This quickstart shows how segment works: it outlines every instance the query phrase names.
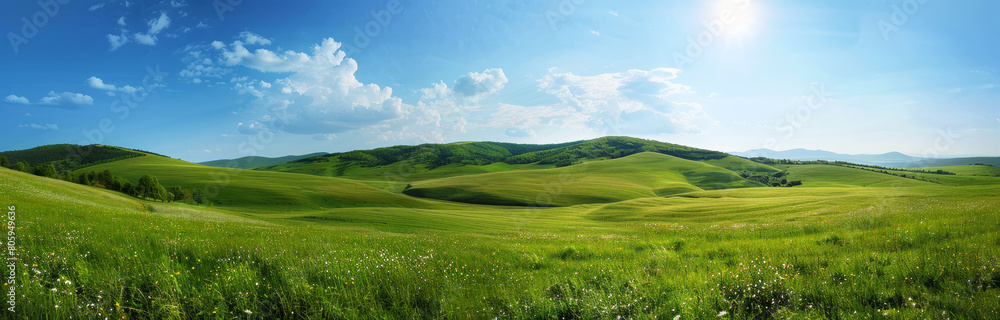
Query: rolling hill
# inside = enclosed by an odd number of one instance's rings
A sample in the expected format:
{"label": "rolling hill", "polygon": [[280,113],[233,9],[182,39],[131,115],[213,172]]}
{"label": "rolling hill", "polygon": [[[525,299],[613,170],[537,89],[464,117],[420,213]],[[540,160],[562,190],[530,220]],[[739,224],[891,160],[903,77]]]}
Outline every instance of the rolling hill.
{"label": "rolling hill", "polygon": [[[488,164],[410,164],[409,160],[382,166],[349,165],[340,177],[205,166],[149,154],[79,168],[76,173],[107,170],[135,182],[143,174],[155,175],[163,185],[205,189],[212,197],[211,205],[141,200],[94,185],[82,185],[0,168],[0,199],[16,222],[17,250],[26,264],[17,266],[18,312],[25,318],[296,318],[678,318],[714,317],[755,318],[762,312],[741,306],[773,305],[774,315],[790,318],[837,318],[854,313],[874,319],[891,311],[900,318],[931,318],[946,314],[954,318],[989,319],[1000,310],[1000,271],[996,271],[1000,196],[1000,169],[988,166],[951,166],[907,171],[829,163],[765,165],[734,156],[694,160],[646,150],[621,157],[577,157],[571,165],[495,162]],[[777,173],[805,183],[791,188],[765,187],[740,177],[742,172]],[[386,181],[387,171],[411,179]],[[491,150],[459,143],[456,150]]]}
{"label": "rolling hill", "polygon": [[579,204],[616,202],[631,199],[664,196],[694,191],[763,186],[761,184],[743,179],[732,171],[700,162],[652,152],[645,152],[616,159],[591,161],[567,167],[547,169],[502,172],[459,176],[416,182],[402,193],[414,196],[477,204],[532,206],[567,206]]}
{"label": "rolling hill", "polygon": [[134,183],[143,175],[148,174],[157,177],[160,183],[166,187],[177,186],[192,190],[200,188],[208,195],[213,205],[254,212],[285,212],[307,210],[321,210],[325,208],[358,207],[385,207],[434,208],[442,205],[372,187],[352,180],[328,177],[203,166],[175,159],[150,155],[87,167],[76,173],[109,170],[115,175],[123,177]]}
{"label": "rolling hill", "polygon": [[[388,176],[399,176],[401,171],[405,172],[407,180],[418,180],[440,178],[475,173],[483,173],[523,169],[538,169],[562,167],[599,159],[613,159],[643,152],[654,152],[691,160],[721,160],[731,156],[724,153],[661,142],[627,137],[605,137],[591,140],[556,144],[541,145],[485,142],[464,142],[445,144],[426,144],[415,146],[399,146],[317,156],[257,169],[269,171],[288,172],[366,180],[384,179]],[[759,170],[769,170],[763,167],[736,160],[722,161],[732,165],[740,165]]]}
{"label": "rolling hill", "polygon": [[36,147],[30,149],[0,152],[0,156],[6,157],[10,163],[24,162],[29,166],[35,166],[43,164],[53,164],[57,170],[73,170],[92,165],[148,155],[155,153],[112,146],[99,145],[95,144],[83,146],[74,144],[56,144]]}

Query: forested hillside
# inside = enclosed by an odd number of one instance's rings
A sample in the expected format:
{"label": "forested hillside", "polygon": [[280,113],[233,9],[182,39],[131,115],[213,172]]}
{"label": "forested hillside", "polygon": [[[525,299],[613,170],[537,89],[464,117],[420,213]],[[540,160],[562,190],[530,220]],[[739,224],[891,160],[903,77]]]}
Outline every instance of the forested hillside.
{"label": "forested hillside", "polygon": [[43,164],[52,164],[58,171],[69,170],[74,170],[88,166],[136,157],[154,153],[138,150],[96,144],[83,146],[72,144],[53,144],[22,150],[0,152],[0,157],[5,157],[10,164],[22,162],[31,167]]}
{"label": "forested hillside", "polygon": [[[282,171],[293,171],[287,167],[320,163],[328,163],[342,171],[350,166],[373,167],[382,166],[406,160],[423,165],[430,169],[452,164],[465,165],[487,165],[492,163],[523,164],[535,163],[560,167],[576,164],[589,159],[615,159],[642,152],[654,152],[691,160],[708,160],[725,158],[729,154],[650,140],[627,137],[605,137],[597,139],[557,144],[540,145],[490,142],[463,142],[447,144],[425,144],[414,146],[398,146],[323,155],[296,160],[282,165]],[[261,168],[267,170],[276,169],[279,165]]]}

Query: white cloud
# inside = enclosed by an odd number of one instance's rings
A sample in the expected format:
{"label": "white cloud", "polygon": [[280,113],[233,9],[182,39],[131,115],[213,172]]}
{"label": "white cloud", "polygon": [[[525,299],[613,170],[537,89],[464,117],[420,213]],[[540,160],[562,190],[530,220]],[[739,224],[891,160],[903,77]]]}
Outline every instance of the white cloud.
{"label": "white cloud", "polygon": [[207,28],[210,26],[208,25],[203,22],[199,22],[196,26],[196,28]]}
{"label": "white cloud", "polygon": [[174,0],[170,1],[171,6],[175,8],[187,6],[189,5],[184,0],[178,1],[172,1]]}
{"label": "white cloud", "polygon": [[128,42],[129,40],[127,36],[123,30],[122,35],[118,35],[108,34],[106,36],[110,43],[111,47],[111,51],[116,50]]}
{"label": "white cloud", "polygon": [[245,31],[240,33],[239,38],[244,44],[251,45],[271,45],[271,40],[250,32]]}
{"label": "white cloud", "polygon": [[104,7],[105,3],[98,3],[100,4],[93,5],[89,7],[88,11],[92,11],[91,12],[99,9],[103,7]]}
{"label": "white cloud", "polygon": [[614,10],[610,10],[609,13],[611,15],[616,17],[620,14]]}
{"label": "white cloud", "polygon": [[109,96],[115,96],[117,92],[134,95],[136,93],[142,91],[142,89],[133,87],[128,85],[118,87],[112,84],[106,83],[101,79],[94,76],[87,79],[87,80],[90,87],[95,89],[106,90]]}
{"label": "white cloud", "polygon": [[239,133],[249,135],[256,134],[266,129],[263,124],[259,122],[255,122],[249,124],[239,123],[237,127]]}
{"label": "white cloud", "polygon": [[[584,118],[563,118],[563,121],[579,121],[591,130],[603,135],[612,134],[629,134],[694,133],[702,131],[695,122],[708,117],[697,103],[676,101],[669,96],[685,93],[693,93],[688,86],[671,82],[677,75],[678,69],[659,68],[650,70],[630,70],[626,72],[600,74],[592,76],[581,76],[570,73],[557,73],[551,70],[549,74],[538,80],[538,87],[542,92],[553,95],[561,101],[555,108],[565,108]],[[529,114],[520,114],[520,119],[533,119],[537,117]],[[500,114],[493,114],[494,120],[503,120]],[[508,119],[503,122],[516,123],[517,120]]]}
{"label": "white cloud", "polygon": [[35,124],[31,123],[33,124],[24,124],[18,125],[18,127],[27,128],[37,129],[42,130],[57,130],[58,126],[54,124],[47,124],[43,125]]}
{"label": "white cloud", "polygon": [[508,128],[505,132],[505,136],[516,138],[529,137],[533,137],[537,136],[534,130],[530,128]]}
{"label": "white cloud", "polygon": [[[93,105],[93,98],[84,94],[68,92],[58,93],[50,91],[47,96],[43,97],[35,104],[39,105],[67,107]],[[5,102],[17,104],[33,104],[25,97],[14,95],[9,95],[4,100]]]}
{"label": "white cloud", "polygon": [[104,83],[102,79],[93,76],[87,79],[90,86],[92,88],[104,90],[116,90],[116,87],[113,85]]}
{"label": "white cloud", "polygon": [[37,104],[43,105],[58,106],[84,106],[93,104],[93,98],[87,95],[69,92],[57,93],[51,90],[47,96],[42,98]]}
{"label": "white cloud", "polygon": [[152,46],[156,44],[157,39],[155,35],[140,33],[135,33],[134,38],[138,43]]}
{"label": "white cloud", "polygon": [[117,20],[117,23],[118,25],[123,27],[126,26],[126,23],[124,15]]}
{"label": "white cloud", "polygon": [[9,103],[20,104],[28,104],[30,103],[28,99],[24,97],[18,96],[11,94],[13,95],[6,96],[5,101]]}
{"label": "white cloud", "polygon": [[600,32],[599,32],[595,30],[591,29],[588,31],[592,34],[596,36],[600,36]]}
{"label": "white cloud", "polygon": [[148,24],[150,28],[148,33],[154,35],[159,33],[165,28],[169,27],[171,21],[165,12],[161,12],[160,17],[155,19],[150,20],[147,24]]}
{"label": "white cloud", "polygon": [[[269,82],[241,77],[232,79],[233,87],[242,94],[249,94],[257,97],[256,104],[282,112],[282,131],[298,134],[331,134],[349,131],[404,116],[404,106],[400,98],[392,96],[392,89],[374,84],[363,84],[356,79],[357,63],[352,59],[346,59],[340,43],[328,38],[313,47],[311,53],[291,51],[275,52],[264,48],[248,49],[247,45],[270,45],[270,40],[246,31],[238,36],[238,40],[226,45],[220,42],[212,42],[216,59],[193,59],[192,64],[182,72],[182,76],[195,77],[205,73],[205,69],[214,68],[216,75],[225,74],[224,68],[243,67],[267,73],[291,73],[286,77]],[[276,118],[265,116],[249,124],[238,125],[239,131],[248,134],[264,128]]]}
{"label": "white cloud", "polygon": [[485,96],[494,94],[502,89],[508,81],[502,69],[496,68],[488,69],[481,73],[471,72],[458,78],[453,85],[453,89],[455,93],[463,97],[468,98],[470,102],[475,103]]}
{"label": "white cloud", "polygon": [[242,32],[230,44],[215,40],[208,45],[189,46],[185,60],[189,64],[180,75],[198,83],[206,77],[222,78],[228,74],[237,74],[239,67],[266,73],[282,73],[282,77],[266,81],[245,76],[233,76],[229,82],[238,93],[256,97],[253,103],[259,116],[237,124],[237,131],[243,134],[254,134],[267,130],[310,135],[325,139],[334,134],[357,130],[382,130],[378,136],[384,138],[420,132],[431,138],[444,136],[443,131],[464,132],[469,120],[464,113],[478,109],[483,99],[503,89],[508,81],[502,69],[488,69],[481,72],[471,72],[458,77],[451,86],[441,82],[419,91],[421,97],[415,105],[404,104],[400,98],[393,96],[392,88],[362,83],[354,77],[358,67],[356,60],[346,58],[340,43],[328,38],[304,52],[291,50],[273,51],[264,47],[271,44],[272,40],[250,32]]}

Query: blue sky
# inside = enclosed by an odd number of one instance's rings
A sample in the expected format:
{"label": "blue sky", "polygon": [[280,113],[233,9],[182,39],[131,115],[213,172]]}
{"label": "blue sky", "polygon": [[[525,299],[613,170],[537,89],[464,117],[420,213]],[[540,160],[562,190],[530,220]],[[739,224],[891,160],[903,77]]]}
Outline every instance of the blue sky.
{"label": "blue sky", "polygon": [[723,151],[806,148],[858,154],[898,151],[917,156],[1000,155],[1000,48],[995,41],[1000,25],[993,16],[1000,8],[996,1],[883,0],[845,1],[740,0],[599,2],[591,0],[516,1],[76,1],[52,0],[44,6],[32,1],[4,2],[0,15],[7,41],[0,48],[0,150],[12,150],[57,143],[104,144],[143,149],[194,162],[251,155],[271,156],[364,149],[392,145],[464,141],[563,142],[612,135],[628,135]]}

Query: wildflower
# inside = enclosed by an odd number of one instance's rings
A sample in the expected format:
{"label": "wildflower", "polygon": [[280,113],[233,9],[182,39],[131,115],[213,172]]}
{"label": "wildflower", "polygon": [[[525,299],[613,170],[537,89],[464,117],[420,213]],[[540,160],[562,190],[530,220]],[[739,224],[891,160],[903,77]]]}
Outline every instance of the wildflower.
{"label": "wildflower", "polygon": [[721,317],[726,315],[729,313],[726,311],[720,311],[718,315],[716,316]]}
{"label": "wildflower", "polygon": [[252,311],[251,311],[247,309],[248,310],[244,310],[245,313],[248,314],[252,314]]}

